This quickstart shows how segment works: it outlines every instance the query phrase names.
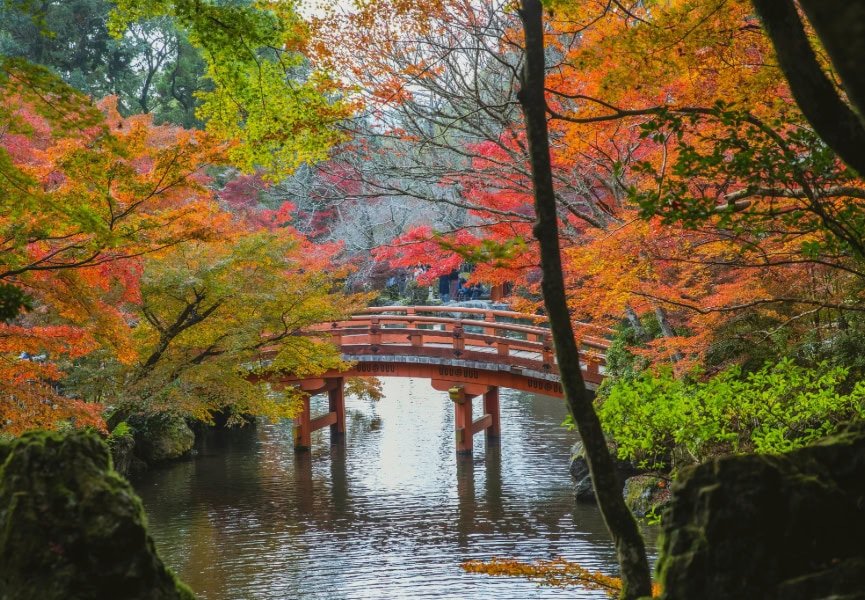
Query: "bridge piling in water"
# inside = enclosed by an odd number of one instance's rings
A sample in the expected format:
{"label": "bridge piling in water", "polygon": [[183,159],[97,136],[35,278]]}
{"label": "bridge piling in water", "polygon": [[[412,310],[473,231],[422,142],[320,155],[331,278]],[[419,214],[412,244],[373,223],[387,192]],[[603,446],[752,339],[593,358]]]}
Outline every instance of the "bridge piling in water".
{"label": "bridge piling in water", "polygon": [[[310,449],[312,432],[330,425],[331,439],[332,443],[340,441],[343,437],[345,429],[344,377],[329,377],[324,379],[311,379],[303,380],[300,385],[301,390],[305,392],[301,412],[295,419],[294,438],[295,451],[305,451]],[[311,396],[327,392],[328,396],[329,411],[323,415],[313,418],[311,416],[310,401]]]}
{"label": "bridge piling in water", "polygon": [[499,402],[499,387],[492,387],[483,395],[484,415],[491,415],[491,424],[486,430],[487,443],[498,443],[501,433],[500,407]]}
{"label": "bridge piling in water", "polygon": [[[497,386],[479,386],[475,384],[457,384],[447,388],[449,396],[454,404],[455,412],[455,439],[457,455],[467,455],[473,452],[473,435],[485,430],[487,443],[497,443],[500,435],[499,390]],[[483,415],[477,419],[473,420],[473,400],[477,397],[483,397]],[[443,382],[433,381],[433,387],[441,390]]]}
{"label": "bridge piling in water", "polygon": [[329,404],[329,411],[335,414],[336,418],[336,422],[330,425],[331,442],[341,441],[345,433],[345,410],[344,387],[344,378],[338,377],[331,389],[328,390]]}

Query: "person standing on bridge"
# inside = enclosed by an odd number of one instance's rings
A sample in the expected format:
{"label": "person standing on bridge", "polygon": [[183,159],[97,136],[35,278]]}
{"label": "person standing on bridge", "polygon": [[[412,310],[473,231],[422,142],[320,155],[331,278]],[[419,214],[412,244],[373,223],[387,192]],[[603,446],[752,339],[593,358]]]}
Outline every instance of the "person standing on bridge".
{"label": "person standing on bridge", "polygon": [[441,275],[439,278],[439,295],[442,303],[448,303],[450,300],[450,275]]}

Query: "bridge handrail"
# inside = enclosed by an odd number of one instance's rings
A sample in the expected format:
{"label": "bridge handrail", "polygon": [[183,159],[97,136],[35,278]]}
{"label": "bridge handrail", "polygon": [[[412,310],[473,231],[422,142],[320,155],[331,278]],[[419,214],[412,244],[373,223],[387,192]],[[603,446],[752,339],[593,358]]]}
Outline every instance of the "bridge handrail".
{"label": "bridge handrail", "polygon": [[[496,323],[485,321],[447,319],[440,317],[425,317],[394,315],[383,315],[371,318],[359,315],[345,321],[336,321],[326,327],[322,326],[314,331],[315,334],[329,333],[347,337],[354,335],[366,335],[375,330],[378,324],[380,333],[395,333],[418,332],[425,336],[436,337],[454,337],[454,332],[431,329],[419,329],[407,327],[386,327],[387,323],[441,325],[461,326],[463,330],[460,337],[467,339],[476,339],[489,343],[506,343],[533,348],[542,348],[546,344],[552,344],[550,329],[507,323]],[[541,339],[525,340],[493,334],[465,331],[465,326],[488,330],[502,330],[535,335]],[[596,350],[605,351],[609,346],[609,342],[604,339],[592,337],[583,337],[580,341],[581,345]],[[377,319],[377,324],[373,323],[372,319]]]}
{"label": "bridge handrail", "polygon": [[[347,320],[332,323],[331,329],[335,329],[334,325],[343,324],[341,323],[356,325],[359,331],[367,325],[372,325],[372,318],[376,319],[381,323],[387,322],[392,323],[458,325],[464,328],[469,327],[482,328],[534,335],[546,338],[551,335],[550,329],[541,327],[468,319],[458,319],[439,317],[428,317],[412,315],[391,315],[381,314],[375,317],[371,317],[363,315],[356,315]],[[594,348],[605,350],[609,347],[609,341],[592,336],[585,336],[580,339],[581,344]],[[503,336],[499,336],[504,340],[514,340]],[[351,330],[351,326],[343,329]],[[472,335],[469,331],[465,335]]]}
{"label": "bridge handrail", "polygon": [[[544,323],[548,323],[548,318],[543,315],[532,315],[516,311],[470,307],[440,305],[424,306],[410,306],[394,305],[392,306],[370,307],[361,310],[359,314],[381,314],[397,312],[402,312],[408,315],[420,313],[458,313],[491,315],[489,316],[525,320]],[[615,333],[613,329],[595,324],[577,321],[573,322],[576,327],[596,330],[604,335],[611,335]],[[548,326],[543,328],[549,330]],[[489,321],[494,323],[497,321]]]}
{"label": "bridge handrail", "polygon": [[411,315],[391,315],[383,314],[373,317],[362,315],[355,315],[350,318],[349,322],[365,323],[374,318],[381,322],[405,322],[413,324],[429,324],[460,325],[464,327],[483,327],[529,334],[542,335],[550,335],[550,329],[535,326],[466,319],[458,319],[442,317],[430,317]]}
{"label": "bridge handrail", "polygon": [[[468,333],[458,337],[464,341],[461,349],[466,350],[479,346],[493,347],[498,348],[503,346],[513,350],[532,352],[541,355],[552,350],[551,346],[545,341],[534,341],[490,335]],[[352,338],[369,338],[373,330],[369,328],[338,329],[328,332],[339,337],[340,345],[344,347],[354,345]],[[596,361],[599,359],[603,362],[606,347],[599,344],[584,344],[585,350],[581,353],[583,358]],[[457,336],[452,332],[433,330],[422,330],[424,339],[429,338],[431,343],[440,343],[446,340],[454,340]],[[375,344],[382,350],[388,348],[413,347],[410,343],[395,343],[382,340]],[[379,333],[392,333],[396,335],[402,335],[415,333],[419,331],[414,329],[394,328],[390,329],[379,330]],[[551,355],[551,360],[555,361],[555,357]],[[317,332],[317,336],[325,332]]]}
{"label": "bridge handrail", "polygon": [[452,306],[444,305],[422,305],[414,306],[392,305],[391,306],[369,307],[361,310],[359,314],[374,313],[389,313],[394,312],[417,313],[457,313],[490,315],[499,317],[521,319],[535,321],[547,321],[546,317],[542,315],[529,315],[521,312],[499,309],[493,309],[473,307]]}

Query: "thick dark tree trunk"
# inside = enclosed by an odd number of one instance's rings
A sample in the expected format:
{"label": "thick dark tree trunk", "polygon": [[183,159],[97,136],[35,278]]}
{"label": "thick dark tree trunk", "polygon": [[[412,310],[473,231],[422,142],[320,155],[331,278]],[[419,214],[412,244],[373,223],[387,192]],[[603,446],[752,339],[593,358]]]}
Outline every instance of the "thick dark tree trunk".
{"label": "thick dark tree trunk", "polygon": [[[776,50],[778,61],[798,105],[819,136],[837,153],[840,158],[861,175],[865,175],[865,123],[839,95],[835,86],[823,71],[807,36],[793,0],[751,0]],[[852,27],[837,28],[830,26],[836,19],[827,18],[828,9],[824,5],[851,5],[851,19],[855,17],[857,5],[861,27],[863,0],[843,2],[832,0],[806,0],[802,2],[807,14],[816,16],[815,25],[820,35],[842,35],[836,40],[822,39],[833,58],[839,56],[849,79],[843,79],[845,85],[849,85],[850,98],[856,101],[863,92],[858,86],[863,85],[861,53],[848,57],[847,50],[864,46],[862,39],[847,39]],[[840,19],[847,13],[838,13]],[[838,69],[842,77],[846,75]],[[821,10],[815,8],[819,3]]]}
{"label": "thick dark tree trunk", "polygon": [[840,78],[845,91],[865,127],[865,54],[865,0],[800,0],[800,4],[828,53]]}
{"label": "thick dark tree trunk", "polygon": [[546,308],[551,327],[565,397],[583,442],[598,504],[616,547],[623,583],[622,600],[651,595],[651,579],[643,541],[635,520],[625,504],[617,474],[597,415],[587,394],[580,368],[579,353],[566,300],[559,244],[557,215],[549,147],[545,93],[545,69],[543,27],[543,9],[540,0],[522,0],[520,12],[525,34],[525,58],[519,98],[524,113],[531,164],[537,219],[534,232],[541,248],[542,288]]}

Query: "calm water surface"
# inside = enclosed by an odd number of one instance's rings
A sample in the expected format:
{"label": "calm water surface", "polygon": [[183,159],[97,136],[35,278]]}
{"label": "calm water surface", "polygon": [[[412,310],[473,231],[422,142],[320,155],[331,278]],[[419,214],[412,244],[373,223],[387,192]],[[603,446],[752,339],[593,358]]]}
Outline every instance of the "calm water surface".
{"label": "calm water surface", "polygon": [[[238,431],[214,434],[202,441],[197,457],[152,471],[133,481],[144,502],[161,557],[205,600],[467,598],[522,600],[532,598],[606,598],[605,593],[544,588],[526,580],[467,574],[458,567],[463,560],[507,556],[529,560],[562,556],[606,573],[616,573],[615,556],[596,507],[575,504],[567,470],[569,449],[576,437],[559,426],[565,415],[563,401],[502,389],[502,435],[500,448],[486,445],[483,434],[475,437],[474,458],[456,460],[454,450],[452,401],[422,380],[384,379],[385,398],[376,404],[347,397],[347,431],[345,443],[331,448],[327,429],[313,434],[313,451],[299,455],[293,453],[291,423],[267,424]],[[326,399],[314,398],[313,415],[325,411]],[[648,530],[647,543],[654,549],[654,530]]]}

